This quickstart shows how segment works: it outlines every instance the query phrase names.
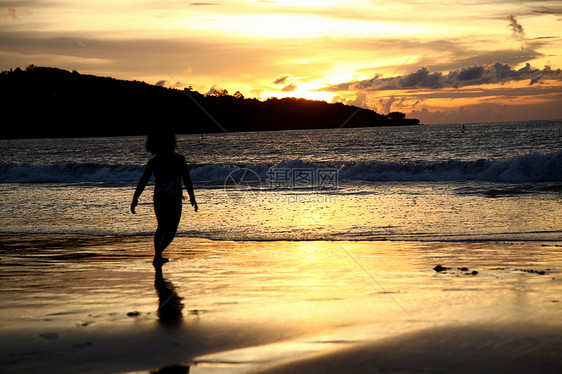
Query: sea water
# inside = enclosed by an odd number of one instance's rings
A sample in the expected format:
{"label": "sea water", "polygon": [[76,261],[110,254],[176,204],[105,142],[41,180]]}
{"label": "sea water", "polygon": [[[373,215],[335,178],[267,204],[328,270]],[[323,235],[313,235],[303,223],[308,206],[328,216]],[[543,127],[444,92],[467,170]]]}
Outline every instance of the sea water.
{"label": "sea water", "polygon": [[[295,241],[310,240],[514,241],[559,242],[562,238],[562,121],[524,122],[288,131],[178,135],[178,151],[187,157],[200,211],[194,214],[186,200],[178,236],[240,241],[287,240]],[[156,225],[152,207],[152,184],[142,194],[136,216],[130,213],[129,207],[136,184],[150,155],[144,151],[144,137],[108,137],[102,138],[0,140],[0,233],[42,233],[117,236],[152,235]]]}

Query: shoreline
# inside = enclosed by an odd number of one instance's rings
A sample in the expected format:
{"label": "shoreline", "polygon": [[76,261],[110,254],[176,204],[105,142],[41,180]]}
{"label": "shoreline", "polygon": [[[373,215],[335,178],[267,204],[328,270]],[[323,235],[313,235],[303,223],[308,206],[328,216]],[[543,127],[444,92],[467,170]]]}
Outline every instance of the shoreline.
{"label": "shoreline", "polygon": [[[562,247],[562,240],[557,238],[553,239],[541,238],[519,238],[511,237],[505,238],[497,237],[487,238],[483,235],[475,238],[467,238],[461,235],[451,237],[445,236],[412,237],[408,236],[380,237],[373,237],[366,239],[320,237],[306,238],[266,238],[246,239],[235,237],[226,239],[203,236],[194,236],[187,233],[178,232],[174,240],[220,243],[226,243],[230,242],[237,243],[297,243],[301,242],[350,243],[412,243],[421,245],[435,243],[469,245],[475,244],[524,245],[540,245],[556,247]],[[28,232],[24,233],[12,232],[0,232],[0,242],[5,248],[13,250],[37,246],[37,248],[62,248],[74,245],[86,247],[103,245],[110,246],[116,242],[145,243],[152,246],[153,234],[152,230],[137,234],[108,234],[86,233]]]}

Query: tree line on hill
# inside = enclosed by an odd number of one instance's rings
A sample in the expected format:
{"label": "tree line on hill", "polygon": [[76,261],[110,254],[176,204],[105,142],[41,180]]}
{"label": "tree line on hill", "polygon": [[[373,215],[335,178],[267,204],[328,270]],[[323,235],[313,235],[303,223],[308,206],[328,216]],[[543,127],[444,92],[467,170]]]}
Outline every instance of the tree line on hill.
{"label": "tree line on hill", "polygon": [[178,133],[204,133],[328,128],[390,126],[419,125],[419,120],[406,118],[403,113],[397,112],[382,115],[370,110],[342,104],[296,98],[270,98],[264,101],[246,98],[239,92],[230,96],[226,90],[218,91],[211,95],[205,95],[190,89],[182,90],[167,88],[136,81],[128,81],[82,74],[51,67],[37,67],[32,65],[24,69],[5,71],[0,74],[0,101],[5,109],[5,118],[13,118],[3,122],[1,138],[33,138],[143,135],[154,125],[163,123],[173,126]]}

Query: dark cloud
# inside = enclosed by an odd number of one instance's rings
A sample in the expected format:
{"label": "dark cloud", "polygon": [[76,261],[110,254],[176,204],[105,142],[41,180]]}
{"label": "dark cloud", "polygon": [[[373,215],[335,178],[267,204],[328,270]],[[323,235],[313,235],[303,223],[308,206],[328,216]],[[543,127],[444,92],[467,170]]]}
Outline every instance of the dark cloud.
{"label": "dark cloud", "polygon": [[280,84],[284,84],[288,81],[287,80],[291,78],[291,75],[289,74],[281,74],[283,75],[279,75],[273,82],[273,84],[280,85]]}
{"label": "dark cloud", "polygon": [[291,83],[283,87],[281,91],[284,92],[292,92],[296,91],[297,87],[298,86],[294,83]]}
{"label": "dark cloud", "polygon": [[391,77],[387,82],[398,82],[399,86],[407,87],[430,88],[439,88],[443,85],[440,81],[441,73],[436,72],[431,74],[428,69],[423,67],[416,72],[400,77],[398,81]]}
{"label": "dark cloud", "polygon": [[551,15],[561,15],[562,13],[562,6],[558,5],[557,7],[547,7],[543,6],[532,10],[532,13],[538,14]]}
{"label": "dark cloud", "polygon": [[481,78],[483,75],[485,70],[483,66],[478,66],[474,67],[471,67],[461,70],[458,75],[458,80],[461,81],[468,81]]}
{"label": "dark cloud", "polygon": [[506,17],[509,22],[509,25],[511,28],[513,32],[513,36],[518,40],[524,40],[526,36],[522,25],[519,23],[514,15],[510,15]]}
{"label": "dark cloud", "polygon": [[428,68],[423,67],[412,73],[395,77],[383,78],[379,75],[367,80],[348,82],[322,88],[321,90],[334,92],[356,90],[390,90],[455,88],[488,84],[502,84],[514,81],[528,80],[531,85],[543,80],[551,80],[562,81],[562,71],[558,69],[554,70],[547,66],[542,69],[534,68],[528,63],[523,67],[517,70],[508,64],[498,62],[488,65],[473,66],[454,70],[447,73],[437,72],[431,72]]}

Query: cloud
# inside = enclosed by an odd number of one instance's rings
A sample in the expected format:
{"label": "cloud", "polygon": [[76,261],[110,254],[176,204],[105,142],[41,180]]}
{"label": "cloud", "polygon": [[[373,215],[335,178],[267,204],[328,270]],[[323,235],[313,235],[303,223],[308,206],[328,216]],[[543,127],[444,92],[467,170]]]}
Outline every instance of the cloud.
{"label": "cloud", "polygon": [[514,15],[510,15],[506,17],[509,22],[509,25],[511,28],[513,32],[513,36],[518,40],[524,40],[526,36],[522,25],[519,23]]}
{"label": "cloud", "polygon": [[360,107],[367,107],[366,103],[368,99],[367,95],[363,92],[359,91],[360,92],[356,92],[356,96],[354,100],[344,101],[346,100],[340,100],[340,102],[342,102],[348,105],[350,105]]}
{"label": "cloud", "polygon": [[287,80],[291,78],[291,75],[289,74],[280,74],[273,82],[273,84],[280,85],[280,84],[284,84],[288,81]]}
{"label": "cloud", "polygon": [[347,82],[322,88],[319,90],[332,92],[356,90],[392,90],[415,89],[431,89],[454,88],[487,84],[503,84],[515,81],[529,80],[529,84],[534,84],[542,80],[551,80],[562,81],[562,71],[558,69],[554,70],[547,65],[542,69],[534,68],[527,62],[523,68],[516,69],[506,63],[497,62],[493,64],[467,67],[451,71],[447,73],[437,72],[431,72],[428,68],[423,67],[412,73],[405,75],[387,78],[383,78],[379,75],[367,80]]}
{"label": "cloud", "polygon": [[283,87],[281,91],[284,92],[292,92],[296,91],[297,87],[298,86],[294,83],[291,83]]}
{"label": "cloud", "polygon": [[293,92],[297,90],[297,85],[293,82],[290,81],[294,79],[293,78],[291,74],[282,74],[277,76],[275,80],[274,79],[273,84],[278,85],[284,85],[282,89],[281,88],[281,92]]}
{"label": "cloud", "polygon": [[557,8],[545,7],[543,6],[533,10],[532,9],[532,13],[538,14],[553,15],[561,15],[562,13],[562,6],[558,6]]}
{"label": "cloud", "polygon": [[383,100],[382,104],[382,113],[390,113],[392,104],[396,101],[396,100],[395,96],[391,96],[388,100],[384,101],[384,99],[381,100]]}
{"label": "cloud", "polygon": [[223,90],[216,85],[212,85],[212,86],[209,90],[205,95],[208,96],[215,94],[217,92],[221,91]]}

